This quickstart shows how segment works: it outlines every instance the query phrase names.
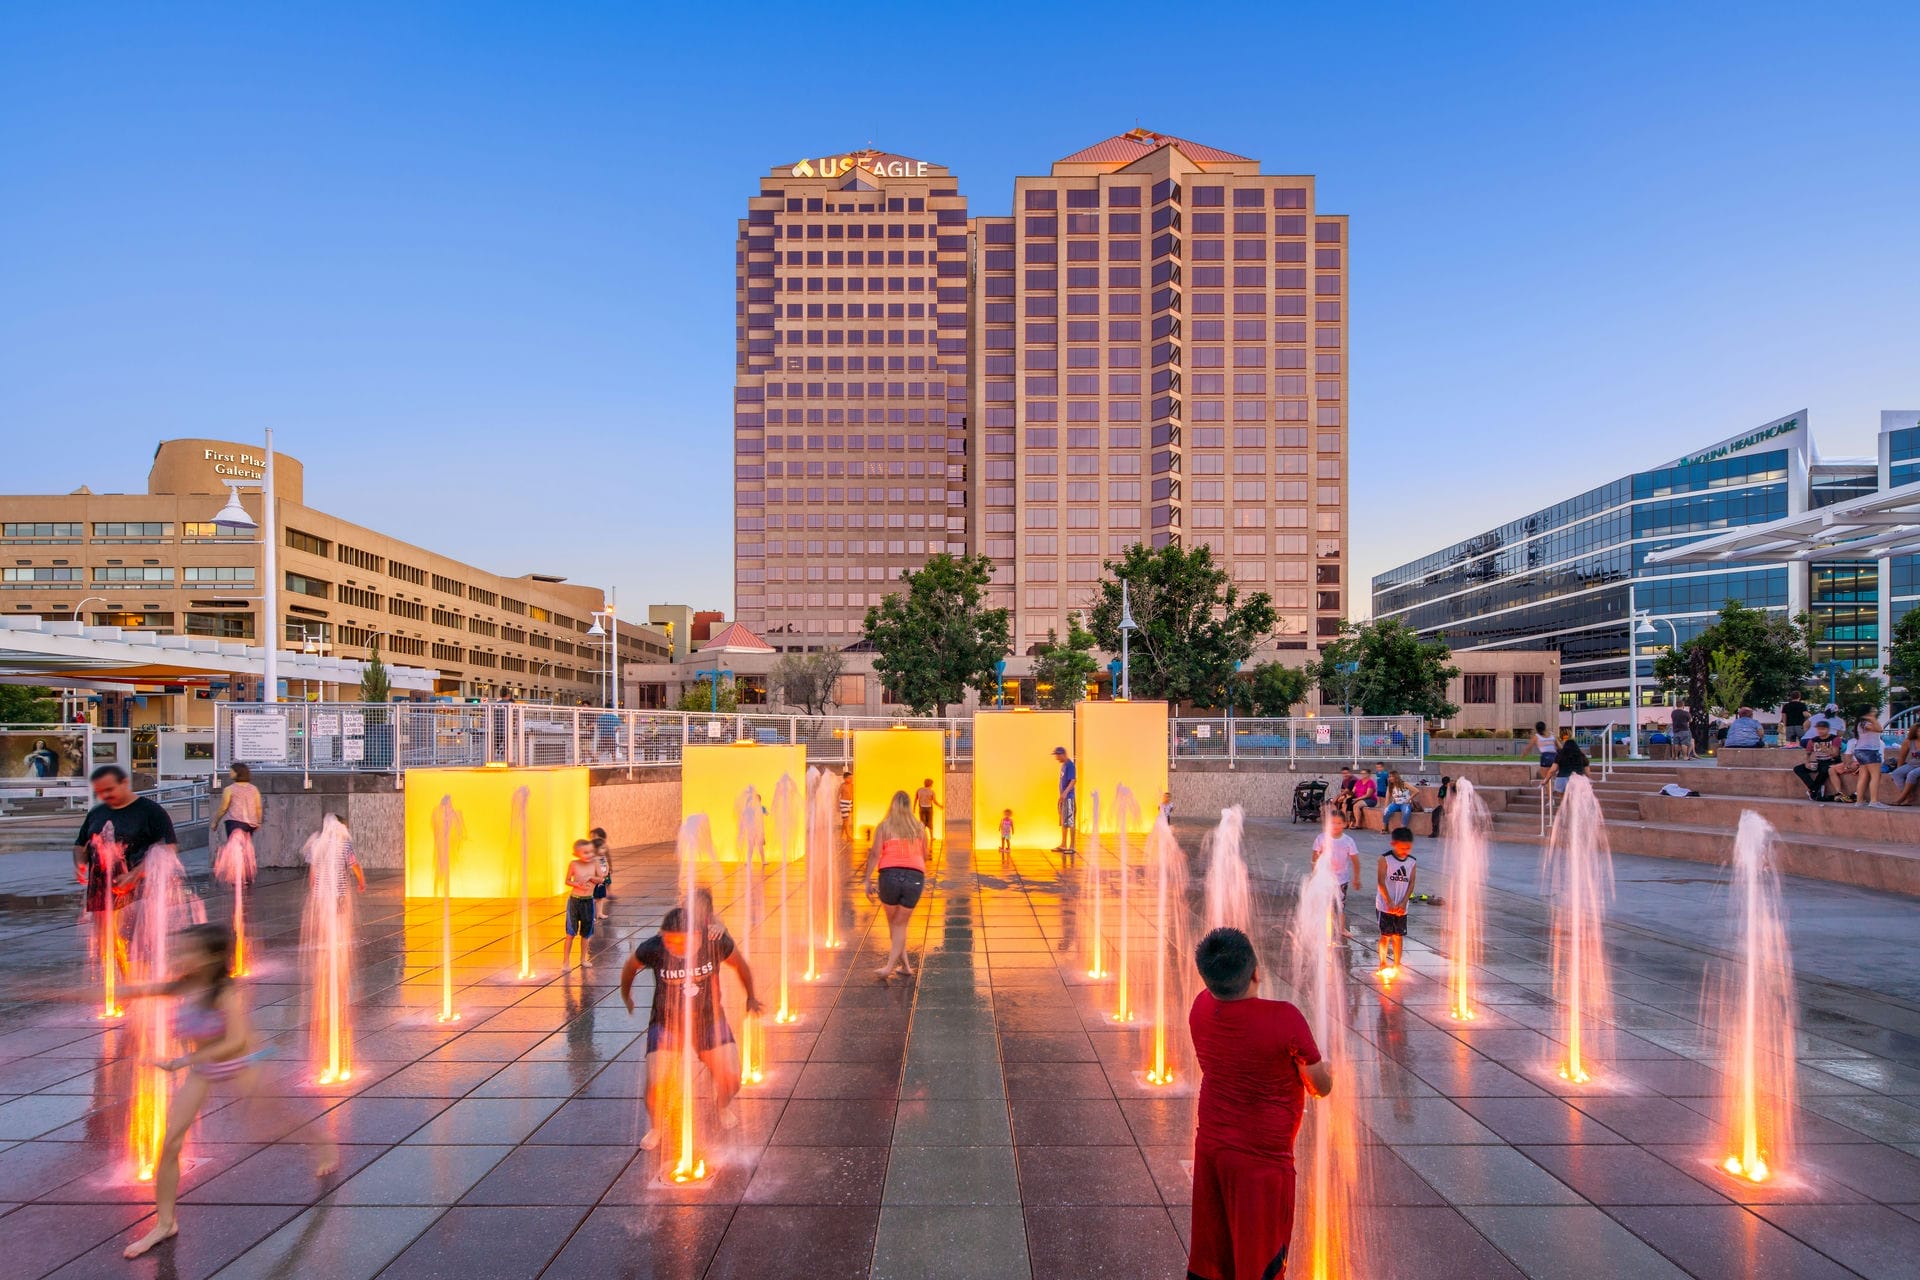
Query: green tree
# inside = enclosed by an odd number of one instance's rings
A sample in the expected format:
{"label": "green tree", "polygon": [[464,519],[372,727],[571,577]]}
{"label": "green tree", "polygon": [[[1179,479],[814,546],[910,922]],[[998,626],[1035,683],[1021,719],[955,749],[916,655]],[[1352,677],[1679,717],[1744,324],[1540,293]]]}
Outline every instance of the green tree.
{"label": "green tree", "polygon": [[370,646],[370,658],[360,680],[360,700],[364,703],[385,703],[391,700],[391,684],[387,669],[381,658],[376,637]]}
{"label": "green tree", "polygon": [[881,605],[868,608],[864,624],[866,637],[876,650],[875,669],[892,696],[919,714],[946,714],[947,706],[963,701],[969,687],[990,698],[997,678],[994,667],[1009,652],[1009,610],[985,607],[985,589],[993,573],[991,561],[983,556],[940,554],[932,556],[920,570],[902,573],[906,590],[888,595]]}
{"label": "green tree", "polygon": [[1203,544],[1188,550],[1172,544],[1154,550],[1134,543],[1119,562],[1107,561],[1097,600],[1089,616],[1089,629],[1102,650],[1116,655],[1121,651],[1122,581],[1126,583],[1135,624],[1129,647],[1131,691],[1136,695],[1209,707],[1222,705],[1237,662],[1244,662],[1273,628],[1277,618],[1268,594],[1254,591],[1243,598]]}
{"label": "green tree", "polygon": [[1759,609],[1748,608],[1735,599],[1725,602],[1715,622],[1675,649],[1659,655],[1653,663],[1654,676],[1664,691],[1686,698],[1699,732],[1706,733],[1710,656],[1721,649],[1742,656],[1750,684],[1746,695],[1750,706],[1774,709],[1800,691],[1813,673],[1808,632],[1812,624],[1804,614],[1793,620]]}
{"label": "green tree", "polygon": [[1274,717],[1290,716],[1294,707],[1307,700],[1313,681],[1305,669],[1278,662],[1266,662],[1240,674],[1235,706],[1248,706],[1254,715]]}
{"label": "green tree", "polygon": [[0,724],[44,724],[57,722],[59,717],[58,707],[51,690],[43,687],[11,685],[0,685]]}
{"label": "green tree", "polygon": [[1417,714],[1433,721],[1454,716],[1460,708],[1446,699],[1447,682],[1461,672],[1449,664],[1450,648],[1442,639],[1424,639],[1403,623],[1389,619],[1356,625],[1343,620],[1338,638],[1323,647],[1312,673],[1328,704],[1352,705],[1369,716]]}
{"label": "green tree", "polygon": [[1078,614],[1068,614],[1069,632],[1065,642],[1060,641],[1055,630],[1050,629],[1045,643],[1036,647],[1033,673],[1038,701],[1045,707],[1068,708],[1082,698],[1087,684],[1099,670],[1099,661],[1094,655],[1095,638],[1081,625]]}
{"label": "green tree", "polygon": [[1835,701],[1842,715],[1850,724],[1868,712],[1877,711],[1886,701],[1887,685],[1872,670],[1855,669],[1838,672],[1835,684]]}
{"label": "green tree", "polygon": [[1740,707],[1748,705],[1752,681],[1746,671],[1745,655],[1725,649],[1716,649],[1709,656],[1709,675],[1708,680],[1711,710],[1723,716],[1732,716]]}
{"label": "green tree", "polygon": [[1911,609],[1895,622],[1891,630],[1887,674],[1891,688],[1899,691],[1906,703],[1920,702],[1920,606]]}
{"label": "green tree", "polygon": [[685,712],[720,713],[733,713],[737,707],[737,691],[733,679],[726,679],[720,682],[716,704],[712,679],[703,679],[683,690],[677,706],[678,710]]}

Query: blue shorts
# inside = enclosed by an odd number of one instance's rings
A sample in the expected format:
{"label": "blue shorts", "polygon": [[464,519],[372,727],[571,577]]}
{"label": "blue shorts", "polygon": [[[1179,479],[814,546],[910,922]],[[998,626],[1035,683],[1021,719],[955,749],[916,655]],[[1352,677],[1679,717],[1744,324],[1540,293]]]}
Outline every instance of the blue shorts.
{"label": "blue shorts", "polygon": [[1557,752],[1552,751],[1540,752],[1539,759],[1539,767],[1543,769],[1553,767],[1557,760]]}
{"label": "blue shorts", "polygon": [[594,899],[590,897],[575,897],[569,896],[566,912],[566,935],[570,938],[577,935],[583,938],[589,938],[593,935],[595,918]]}
{"label": "blue shorts", "polygon": [[[705,1053],[721,1046],[735,1043],[735,1038],[728,1023],[722,1018],[711,1024],[701,1026],[696,1044],[696,1052]],[[673,1046],[666,1024],[656,1022],[648,1025],[646,1053],[651,1054]]]}
{"label": "blue shorts", "polygon": [[1862,764],[1880,764],[1882,760],[1882,753],[1880,749],[1866,748],[1856,748],[1854,754],[1856,761]]}

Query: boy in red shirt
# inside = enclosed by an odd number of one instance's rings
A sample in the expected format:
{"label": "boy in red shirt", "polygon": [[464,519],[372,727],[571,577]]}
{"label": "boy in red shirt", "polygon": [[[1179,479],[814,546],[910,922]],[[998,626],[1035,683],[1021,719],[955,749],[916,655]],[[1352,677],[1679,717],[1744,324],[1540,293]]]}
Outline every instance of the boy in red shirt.
{"label": "boy in red shirt", "polygon": [[1189,1280],[1278,1280],[1283,1276],[1295,1211],[1294,1142],[1302,1119],[1306,1092],[1325,1098],[1333,1080],[1301,1011],[1289,1002],[1257,998],[1257,963],[1251,941],[1238,929],[1223,928],[1210,931],[1196,947],[1196,962],[1206,988],[1196,998],[1188,1018],[1202,1077],[1195,1142]]}

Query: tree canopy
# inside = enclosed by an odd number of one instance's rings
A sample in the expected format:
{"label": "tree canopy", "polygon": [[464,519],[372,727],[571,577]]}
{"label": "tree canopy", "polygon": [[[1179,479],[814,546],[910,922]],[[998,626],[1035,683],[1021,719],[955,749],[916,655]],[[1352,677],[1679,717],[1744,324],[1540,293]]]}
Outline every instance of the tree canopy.
{"label": "tree canopy", "polygon": [[734,682],[731,678],[720,681],[716,698],[713,679],[707,677],[684,689],[678,702],[677,709],[683,712],[720,713],[733,713],[737,708],[737,690]]}
{"label": "tree canopy", "polygon": [[1236,684],[1236,707],[1247,706],[1257,716],[1284,717],[1291,715],[1294,707],[1306,701],[1312,686],[1312,680],[1307,670],[1275,661],[1263,663],[1241,674]]}
{"label": "tree canopy", "polygon": [[360,681],[360,700],[365,703],[385,703],[391,700],[391,689],[390,678],[380,654],[376,638],[370,647],[370,656]]}
{"label": "tree canopy", "polygon": [[809,715],[822,715],[836,704],[837,683],[844,669],[844,658],[838,650],[830,650],[807,654],[787,653],[774,662],[768,677],[769,694],[791,705],[801,707]]}
{"label": "tree canopy", "polygon": [[50,689],[34,686],[0,685],[0,724],[44,724],[57,722],[59,716],[58,706]]}
{"label": "tree canopy", "polygon": [[[1813,673],[1805,615],[1793,620],[1728,599],[1722,607],[1716,621],[1677,647],[1654,658],[1653,673],[1663,690],[1685,696],[1698,724],[1704,722],[1710,698],[1710,681],[1706,676],[1716,650],[1738,655],[1744,662],[1747,704],[1762,708],[1775,709],[1801,691]],[[1693,654],[1703,655],[1697,665]]]}
{"label": "tree canopy", "polygon": [[1068,708],[1083,697],[1086,686],[1099,670],[1099,663],[1093,652],[1095,644],[1094,636],[1080,624],[1078,615],[1070,613],[1068,617],[1069,631],[1065,642],[1059,639],[1054,629],[1049,629],[1046,642],[1036,648],[1033,671],[1037,699],[1043,707]]}
{"label": "tree canopy", "polygon": [[1343,620],[1338,638],[1322,648],[1312,672],[1327,705],[1355,706],[1362,714],[1373,716],[1417,714],[1434,721],[1454,716],[1460,708],[1446,699],[1447,682],[1461,672],[1449,663],[1450,647],[1441,639],[1425,639],[1399,620],[1387,619],[1357,625]]}
{"label": "tree canopy", "polygon": [[1269,595],[1256,591],[1242,597],[1204,545],[1187,550],[1173,544],[1153,550],[1135,543],[1118,562],[1110,560],[1089,618],[1089,629],[1102,650],[1118,655],[1121,651],[1122,581],[1126,583],[1137,628],[1130,639],[1130,682],[1132,695],[1209,707],[1222,705],[1237,662],[1244,662],[1275,625],[1276,617]]}
{"label": "tree canopy", "polygon": [[1887,674],[1890,687],[1899,691],[1907,705],[1920,701],[1920,607],[1910,609],[1891,628]]}
{"label": "tree canopy", "polygon": [[868,608],[864,625],[866,637],[876,651],[875,668],[893,698],[920,714],[945,714],[949,705],[962,702],[969,687],[990,698],[997,678],[994,666],[1008,653],[1010,629],[1009,610],[985,606],[985,589],[991,578],[992,564],[988,557],[942,553],[930,557],[921,570],[902,573],[906,590],[888,595],[881,605]]}

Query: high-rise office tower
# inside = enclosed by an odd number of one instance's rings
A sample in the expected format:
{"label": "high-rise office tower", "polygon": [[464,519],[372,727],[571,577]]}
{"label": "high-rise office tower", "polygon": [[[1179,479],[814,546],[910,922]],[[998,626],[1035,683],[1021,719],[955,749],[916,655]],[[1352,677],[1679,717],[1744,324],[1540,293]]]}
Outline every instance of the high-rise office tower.
{"label": "high-rise office tower", "polygon": [[1054,162],[1050,174],[1016,179],[1012,216],[975,219],[973,545],[995,561],[994,600],[1013,609],[1016,654],[1066,626],[1066,613],[1089,606],[1103,566],[1133,543],[1206,545],[1242,591],[1266,590],[1276,602],[1278,647],[1305,650],[1335,635],[1347,601],[1347,219],[1317,212],[1312,177],[1261,175],[1257,160],[1137,128]]}
{"label": "high-rise office tower", "polygon": [[736,264],[735,517],[735,617],[776,647],[788,651],[842,647],[861,635],[865,610],[932,553],[964,550],[966,515],[968,232],[966,205],[953,176],[943,166],[871,150],[781,164],[765,177],[739,225]]}

